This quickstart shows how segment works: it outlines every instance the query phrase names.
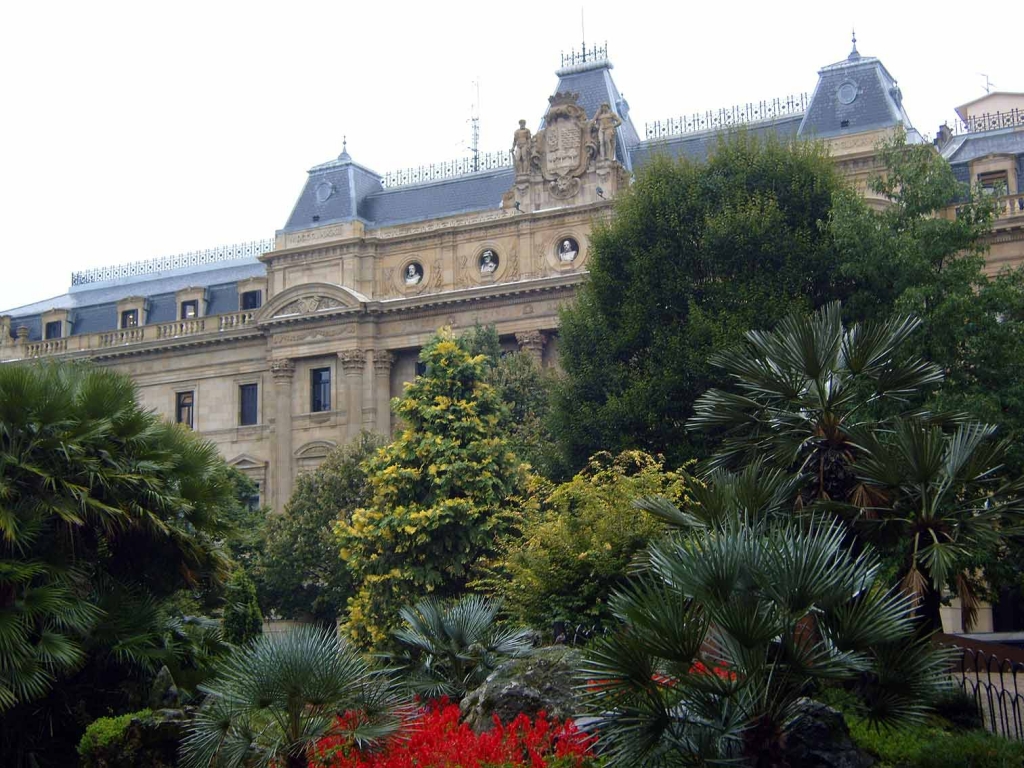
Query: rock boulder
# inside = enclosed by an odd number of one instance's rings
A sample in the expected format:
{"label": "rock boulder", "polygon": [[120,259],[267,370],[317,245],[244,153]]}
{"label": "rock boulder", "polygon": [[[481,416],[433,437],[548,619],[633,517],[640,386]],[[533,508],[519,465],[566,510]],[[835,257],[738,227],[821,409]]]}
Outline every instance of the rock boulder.
{"label": "rock boulder", "polygon": [[502,723],[508,723],[521,713],[533,718],[541,711],[560,721],[580,713],[576,674],[582,657],[575,649],[560,646],[551,646],[534,650],[529,656],[504,662],[489,675],[482,685],[467,695],[460,704],[463,719],[478,733],[493,728],[493,719],[496,715]]}

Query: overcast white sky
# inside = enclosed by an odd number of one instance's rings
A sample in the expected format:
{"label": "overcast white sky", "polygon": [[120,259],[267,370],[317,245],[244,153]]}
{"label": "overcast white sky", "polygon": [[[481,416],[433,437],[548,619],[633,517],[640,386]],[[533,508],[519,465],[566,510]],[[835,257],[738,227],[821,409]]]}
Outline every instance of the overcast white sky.
{"label": "overcast white sky", "polygon": [[[580,2],[221,2],[6,2],[0,10],[0,106],[0,310],[64,293],[71,271],[267,237],[283,225],[311,167],[339,154],[344,134],[353,159],[380,172],[460,156],[469,142],[474,80],[480,83],[481,150],[506,150],[519,117],[535,128],[555,83],[560,51],[580,46]],[[813,90],[818,68],[848,55],[851,26],[856,26],[860,53],[879,57],[900,83],[913,125],[929,138],[957,105],[981,95],[985,72],[1000,90],[1022,91],[1019,30],[1012,4],[772,2],[649,3],[584,0],[587,43],[608,41],[614,76],[642,136],[645,121]]]}

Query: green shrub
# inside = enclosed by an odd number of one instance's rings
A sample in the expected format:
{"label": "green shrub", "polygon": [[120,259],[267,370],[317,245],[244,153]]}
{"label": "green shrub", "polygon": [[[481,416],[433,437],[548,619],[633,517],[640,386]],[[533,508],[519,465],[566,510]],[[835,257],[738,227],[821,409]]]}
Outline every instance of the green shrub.
{"label": "green shrub", "polygon": [[664,531],[662,524],[651,515],[632,506],[637,497],[663,495],[678,504],[686,503],[686,477],[681,473],[665,469],[663,459],[638,451],[627,451],[615,456],[602,452],[592,457],[585,469],[565,483],[555,485],[539,479],[514,536],[506,539],[499,557],[490,566],[488,574],[475,585],[501,599],[508,614],[518,622],[547,632],[556,621],[591,627],[607,624],[611,616],[607,601],[614,590],[624,585],[633,558]]}
{"label": "green shrub", "polygon": [[975,698],[958,687],[951,687],[946,691],[942,693],[933,704],[935,715],[941,718],[955,728],[961,730],[982,729],[984,725],[981,711]]}
{"label": "green shrub", "polygon": [[948,732],[934,726],[895,730],[877,729],[859,717],[847,716],[852,738],[858,746],[874,755],[879,761],[877,768],[1020,768],[1024,763],[1024,744],[981,730],[961,732]]}
{"label": "green shrub", "polygon": [[82,768],[91,768],[102,765],[115,758],[130,759],[130,746],[124,743],[125,733],[132,720],[149,717],[153,713],[148,709],[113,717],[102,717],[94,721],[88,726],[79,743],[78,748]]}
{"label": "green shrub", "polygon": [[924,727],[901,729],[882,729],[869,724],[866,720],[847,714],[846,719],[854,742],[861,748],[869,752],[879,760],[879,768],[909,768],[916,765],[916,761],[922,749],[932,740],[945,738],[946,734],[941,729],[934,727]]}
{"label": "green shrub", "polygon": [[222,620],[224,640],[236,645],[243,645],[262,634],[263,617],[258,604],[255,585],[243,569],[237,569],[232,575],[227,585],[226,603]]}
{"label": "green shrub", "polygon": [[967,732],[948,734],[943,738],[932,740],[924,745],[919,752],[915,768],[1020,768],[1024,763],[1024,744],[984,731],[976,730]]}

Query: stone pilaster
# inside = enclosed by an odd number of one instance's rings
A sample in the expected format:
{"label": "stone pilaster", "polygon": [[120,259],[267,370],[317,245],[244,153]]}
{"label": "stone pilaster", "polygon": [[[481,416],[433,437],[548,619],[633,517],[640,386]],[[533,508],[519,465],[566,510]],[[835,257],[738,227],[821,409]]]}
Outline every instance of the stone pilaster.
{"label": "stone pilaster", "polygon": [[547,337],[542,331],[536,330],[527,331],[514,334],[521,351],[530,354],[539,367],[543,365],[543,351],[547,341]]}
{"label": "stone pilaster", "polygon": [[376,432],[388,438],[391,433],[390,380],[392,366],[395,359],[393,355],[386,351],[379,350],[374,353],[373,365],[375,378],[374,385],[376,420]]}
{"label": "stone pilaster", "polygon": [[291,496],[293,479],[292,450],[292,385],[295,368],[294,360],[289,359],[271,360],[270,368],[274,383],[275,418],[272,475],[272,485],[270,492],[272,508],[280,513]]}
{"label": "stone pilaster", "polygon": [[366,354],[361,350],[345,350],[338,353],[340,364],[345,380],[347,424],[347,439],[351,440],[358,436],[362,428],[362,409],[363,379],[366,366]]}

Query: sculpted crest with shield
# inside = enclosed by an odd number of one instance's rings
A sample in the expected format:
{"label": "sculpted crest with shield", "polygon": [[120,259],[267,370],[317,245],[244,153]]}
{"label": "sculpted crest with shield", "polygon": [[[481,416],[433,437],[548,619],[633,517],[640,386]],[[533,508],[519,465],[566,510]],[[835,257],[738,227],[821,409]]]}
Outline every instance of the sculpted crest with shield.
{"label": "sculpted crest with shield", "polygon": [[577,102],[579,94],[569,93],[557,93],[549,98],[549,108],[544,120],[545,127],[536,136],[533,141],[532,164],[549,184],[550,191],[555,197],[568,198],[576,194],[580,185],[579,177],[585,173],[597,153],[598,147],[585,111]]}

